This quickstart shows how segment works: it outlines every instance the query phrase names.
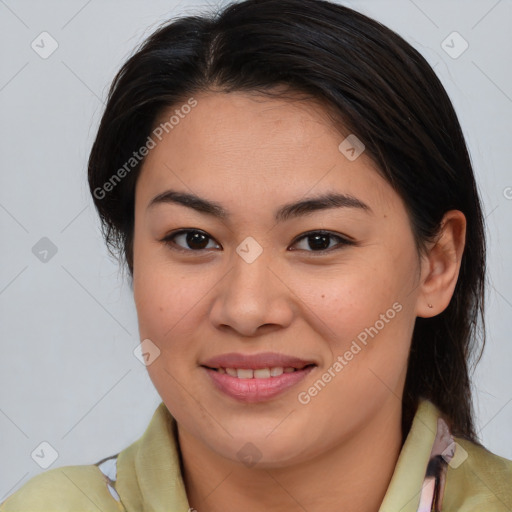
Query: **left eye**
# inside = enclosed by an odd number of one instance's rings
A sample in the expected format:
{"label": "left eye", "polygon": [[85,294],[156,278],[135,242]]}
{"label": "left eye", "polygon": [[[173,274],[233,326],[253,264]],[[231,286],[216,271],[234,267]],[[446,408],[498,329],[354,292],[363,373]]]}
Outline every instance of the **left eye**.
{"label": "left eye", "polygon": [[[303,248],[299,250],[305,250],[308,252],[328,252],[333,249],[336,250],[345,245],[355,245],[354,241],[327,231],[312,231],[298,237],[295,241],[293,245],[297,244],[297,242],[304,240],[309,248],[314,249],[311,251]],[[333,246],[330,246],[330,240],[335,239],[339,242]]]}
{"label": "left eye", "polygon": [[[161,240],[164,243],[174,249],[177,245],[177,250],[192,252],[198,252],[212,247],[208,247],[208,241],[214,241],[211,237],[202,231],[194,229],[183,229],[168,235]],[[310,252],[327,252],[333,249],[331,245],[331,240],[336,239],[338,243],[334,244],[334,248],[340,248],[345,245],[355,245],[354,241],[332,233],[327,231],[312,231],[302,235],[296,239],[292,245],[296,245],[303,240],[311,250],[303,247],[298,249]],[[183,243],[188,247],[175,243],[179,238],[183,238]]]}
{"label": "left eye", "polygon": [[[214,240],[204,232],[197,230],[185,230],[185,229],[168,235],[161,241],[174,248],[173,246],[178,245],[179,249],[177,250],[182,250],[186,251],[195,250],[192,252],[198,252],[198,250],[203,250],[208,248],[207,245],[208,245],[207,240]],[[185,248],[174,241],[175,240],[181,238],[179,237],[184,237],[185,244],[186,244],[192,249]]]}

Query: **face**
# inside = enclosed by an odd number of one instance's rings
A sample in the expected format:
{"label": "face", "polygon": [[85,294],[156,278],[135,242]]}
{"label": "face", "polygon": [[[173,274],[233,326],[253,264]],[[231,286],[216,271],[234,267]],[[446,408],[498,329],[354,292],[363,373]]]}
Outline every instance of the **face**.
{"label": "face", "polygon": [[[152,356],[147,370],[158,392],[183,432],[219,456],[238,462],[245,451],[256,451],[260,465],[283,466],[315,457],[350,439],[400,403],[418,299],[417,279],[420,268],[409,220],[402,200],[377,172],[367,154],[338,148],[345,137],[331,124],[320,106],[310,102],[270,99],[246,93],[209,93],[194,96],[195,107],[180,110],[179,122],[167,127],[147,156],[136,186],[133,285],[141,340],[149,340]],[[194,195],[215,205],[189,200],[187,205],[171,192]],[[327,204],[307,202],[330,194],[340,195]],[[162,116],[167,121],[179,105]],[[306,201],[302,207],[284,207]]]}

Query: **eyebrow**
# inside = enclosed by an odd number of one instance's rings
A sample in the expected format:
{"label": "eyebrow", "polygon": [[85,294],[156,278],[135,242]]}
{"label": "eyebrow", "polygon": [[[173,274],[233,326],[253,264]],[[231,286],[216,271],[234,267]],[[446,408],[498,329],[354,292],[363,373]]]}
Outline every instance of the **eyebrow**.
{"label": "eyebrow", "polygon": [[[275,213],[274,217],[276,222],[284,222],[292,218],[302,217],[317,211],[338,208],[355,208],[373,214],[372,209],[364,202],[351,195],[331,192],[308,198],[281,206]],[[202,213],[227,221],[230,217],[229,213],[220,203],[202,198],[192,193],[182,192],[174,190],[166,190],[166,191],[154,197],[150,202],[147,209],[152,208],[160,204],[176,204],[188,207]]]}

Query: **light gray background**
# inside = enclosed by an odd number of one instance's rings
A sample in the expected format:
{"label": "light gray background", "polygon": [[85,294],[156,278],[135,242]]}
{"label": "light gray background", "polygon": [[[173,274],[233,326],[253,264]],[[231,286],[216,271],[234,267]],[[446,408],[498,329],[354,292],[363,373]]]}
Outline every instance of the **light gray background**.
{"label": "light gray background", "polygon": [[[2,244],[0,271],[0,302],[2,339],[0,413],[0,501],[42,470],[30,456],[43,440],[49,442],[59,454],[51,468],[71,464],[89,464],[125,448],[142,434],[160,400],[143,365],[132,355],[138,341],[136,314],[129,286],[106,253],[86,183],[86,161],[112,77],[132,51],[160,22],[179,13],[193,14],[208,6],[204,1],[153,0],[149,1],[77,0],[70,1],[0,0],[0,160],[1,164],[0,213]],[[485,208],[489,237],[488,346],[474,378],[475,398],[482,440],[490,450],[512,460],[512,393],[511,362],[512,274],[509,266],[512,259],[512,202],[511,143],[512,124],[511,1],[354,0],[343,3],[373,17],[397,31],[426,57],[440,76],[455,105],[469,145]],[[48,59],[42,59],[30,46],[43,30],[49,32],[60,46]],[[441,48],[441,42],[455,30],[469,43],[469,48],[455,60]],[[48,237],[59,251],[44,264],[31,250],[42,237]]]}

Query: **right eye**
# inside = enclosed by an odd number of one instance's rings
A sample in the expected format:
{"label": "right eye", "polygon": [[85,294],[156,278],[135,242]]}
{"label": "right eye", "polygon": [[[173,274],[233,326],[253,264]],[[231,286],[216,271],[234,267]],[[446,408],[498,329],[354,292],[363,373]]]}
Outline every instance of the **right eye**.
{"label": "right eye", "polygon": [[[161,241],[171,249],[181,252],[199,252],[208,249],[208,240],[213,241],[213,238],[208,235],[203,231],[195,229],[182,229],[169,233]],[[176,242],[181,239],[182,245]]]}

